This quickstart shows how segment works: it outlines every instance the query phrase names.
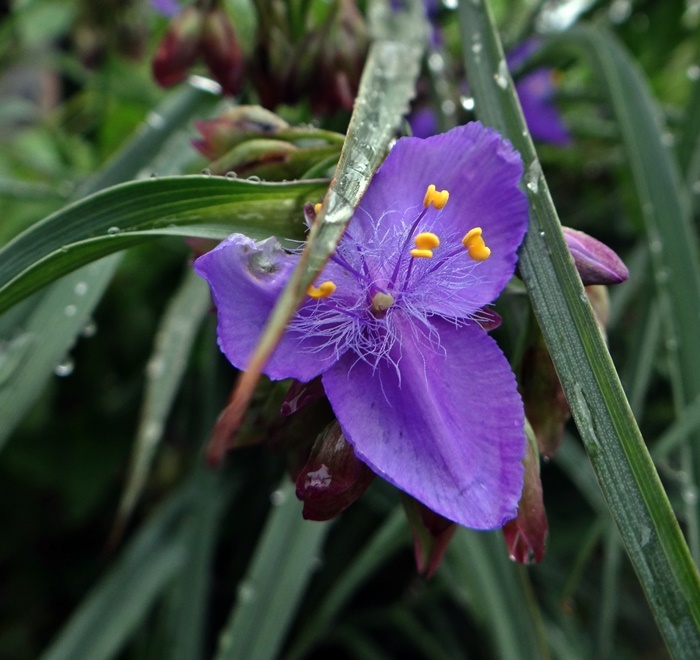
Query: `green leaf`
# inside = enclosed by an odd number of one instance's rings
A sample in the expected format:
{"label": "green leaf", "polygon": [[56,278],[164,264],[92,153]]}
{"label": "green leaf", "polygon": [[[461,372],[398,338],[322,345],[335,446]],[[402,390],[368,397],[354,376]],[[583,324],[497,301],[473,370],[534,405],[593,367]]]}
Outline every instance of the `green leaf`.
{"label": "green leaf", "polygon": [[[120,257],[116,255],[81,269],[65,277],[7,314],[0,316],[0,424],[0,448],[41,393],[45,383],[57,365],[66,355],[89,318],[116,270]],[[198,84],[192,84],[168,96],[162,105],[156,109],[152,119],[124,147],[103,170],[81,188],[81,194],[90,194],[105,186],[114,184],[134,176],[151,161],[193,115],[203,112],[218,101],[210,90]],[[9,346],[9,358],[5,353]]]}
{"label": "green leaf", "polygon": [[286,479],[284,485],[272,495],[273,508],[253,555],[253,562],[239,587],[237,602],[221,634],[216,660],[266,660],[279,657],[279,651],[298,608],[307,583],[317,566],[320,549],[331,524],[305,521],[301,514],[301,503],[295,498],[293,485]]}
{"label": "green leaf", "polygon": [[177,534],[177,523],[183,511],[185,492],[181,491],[147,524],[130,543],[114,566],[84,600],[46,652],[42,656],[42,660],[74,660],[78,658],[89,658],[93,660],[107,660],[115,656],[142,623],[147,612],[180,569],[185,557],[183,545]]}
{"label": "green leaf", "polygon": [[320,181],[270,184],[207,176],[187,176],[145,180],[118,185],[93,195],[60,210],[21,234],[0,250],[0,313],[51,281],[99,258],[158,237],[173,235],[199,236],[222,239],[235,230],[260,237],[276,234],[283,236],[299,236],[303,227],[303,203],[319,197],[325,189],[326,182]]}
{"label": "green leaf", "polygon": [[119,507],[119,526],[123,525],[131,514],[146,482],[153,458],[161,440],[166,420],[181,383],[196,334],[211,305],[209,289],[205,282],[188,266],[183,282],[172,298],[162,318],[156,338],[154,350],[146,368],[146,391],[128,473],[128,479]]}
{"label": "green leaf", "polygon": [[458,528],[449,546],[437,576],[445,580],[446,586],[457,602],[466,607],[476,619],[480,621],[491,642],[493,656],[506,660],[526,658],[549,658],[549,653],[544,635],[543,623],[529,585],[525,568],[510,561],[500,532],[487,533]]}
{"label": "green leaf", "polygon": [[[531,205],[530,229],[520,253],[520,271],[581,436],[601,487],[666,642],[675,658],[692,658],[700,656],[700,581],[679,527],[625,397],[614,367],[594,320],[591,310],[563,238],[561,227],[524,120],[487,3],[462,2],[458,9],[468,76],[476,101],[477,114],[486,123],[501,131],[521,153],[525,168],[525,180]],[[652,125],[636,132],[645,138],[656,128]],[[630,101],[637,98],[626,88]]]}

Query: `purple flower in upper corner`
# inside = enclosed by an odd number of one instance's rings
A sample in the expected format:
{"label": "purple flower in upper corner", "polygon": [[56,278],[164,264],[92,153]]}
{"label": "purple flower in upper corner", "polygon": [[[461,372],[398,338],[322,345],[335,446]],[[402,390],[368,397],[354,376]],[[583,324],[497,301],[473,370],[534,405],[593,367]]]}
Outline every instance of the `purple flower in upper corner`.
{"label": "purple flower in upper corner", "polygon": [[180,12],[181,8],[179,4],[176,0],[150,0],[150,5],[159,13],[169,18],[173,17]]}
{"label": "purple flower in upper corner", "polygon": [[[516,83],[516,89],[518,93],[524,117],[533,139],[561,146],[565,146],[570,143],[571,137],[554,103],[555,89],[553,82],[554,71],[546,68],[539,68],[521,77]],[[541,45],[539,39],[528,39],[507,54],[507,61],[510,68],[514,69],[521,65],[537,51]]]}
{"label": "purple flower in upper corner", "polygon": [[[522,488],[525,444],[523,405],[508,361],[484,328],[493,326],[493,315],[487,310],[514,273],[519,247],[527,228],[527,203],[517,185],[523,172],[520,157],[498,133],[475,122],[427,139],[403,138],[398,141],[372,181],[338,247],[285,332],[264,370],[270,378],[309,381],[319,375],[344,435],[358,457],[376,473],[444,517],[477,530],[498,528],[516,515]],[[285,252],[274,238],[258,242],[237,233],[195,262],[195,270],[209,282],[218,311],[218,345],[237,368],[245,368],[269,314],[300,256]]]}

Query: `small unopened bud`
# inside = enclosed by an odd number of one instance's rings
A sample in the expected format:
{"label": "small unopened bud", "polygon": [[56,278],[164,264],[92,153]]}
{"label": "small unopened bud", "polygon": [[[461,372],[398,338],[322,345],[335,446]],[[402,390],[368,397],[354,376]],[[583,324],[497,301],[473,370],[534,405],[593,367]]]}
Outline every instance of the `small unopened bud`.
{"label": "small unopened bud", "polygon": [[243,55],[236,39],[233,27],[226,13],[223,9],[216,7],[207,12],[204,19],[200,46],[203,57],[213,77],[221,84],[223,95],[234,95],[240,91],[243,79]]}
{"label": "small unopened bud", "polygon": [[243,142],[248,140],[267,136],[272,137],[279,131],[289,128],[289,124],[277,115],[259,106],[238,106],[228,109],[215,119],[195,122],[196,129],[202,134],[202,139],[193,142],[194,146],[209,160],[216,160]]}
{"label": "small unopened bud", "polygon": [[455,523],[434,512],[417,500],[406,494],[402,494],[402,500],[413,538],[415,559],[418,572],[429,578],[434,574],[442,560],[452,537],[457,527]]}
{"label": "small unopened bud", "polygon": [[524,564],[541,561],[544,555],[548,532],[548,525],[542,497],[542,487],[540,478],[539,455],[535,438],[532,429],[526,423],[526,434],[528,439],[526,456],[523,463],[525,470],[523,490],[519,504],[517,517],[507,523],[503,528],[504,535],[511,559]]}
{"label": "small unopened bud", "polygon": [[621,283],[627,279],[629,275],[628,270],[617,254],[603,243],[582,232],[566,227],[562,227],[564,236],[582,281],[584,285],[603,284],[609,285]]}
{"label": "small unopened bud", "polygon": [[291,415],[307,405],[324,397],[325,393],[320,376],[308,382],[293,381],[289,389],[281,406],[281,414],[285,416]]}
{"label": "small unopened bud", "polygon": [[188,7],[173,19],[157,51],[152,64],[153,75],[157,82],[164,87],[169,87],[181,81],[187,76],[189,69],[194,63],[198,55],[202,28],[204,23],[204,15],[198,7]]}
{"label": "small unopened bud", "polygon": [[336,420],[323,432],[315,442],[308,460],[297,476],[296,485],[296,495],[304,503],[302,515],[305,519],[319,521],[328,520],[336,516],[358,499],[374,479],[374,473],[356,457],[352,447],[346,440]]}

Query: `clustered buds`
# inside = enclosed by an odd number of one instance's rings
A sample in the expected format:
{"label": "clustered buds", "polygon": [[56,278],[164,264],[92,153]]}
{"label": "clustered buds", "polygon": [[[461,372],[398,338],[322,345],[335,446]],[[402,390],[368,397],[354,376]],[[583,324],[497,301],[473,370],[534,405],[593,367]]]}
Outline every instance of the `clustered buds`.
{"label": "clustered buds", "polygon": [[186,8],[174,17],[156,53],[152,66],[154,78],[163,86],[168,87],[182,81],[198,58],[203,59],[212,75],[220,84],[224,94],[235,95],[241,88],[243,76],[243,55],[236,39],[233,27],[225,11],[214,3],[206,7],[194,6]]}

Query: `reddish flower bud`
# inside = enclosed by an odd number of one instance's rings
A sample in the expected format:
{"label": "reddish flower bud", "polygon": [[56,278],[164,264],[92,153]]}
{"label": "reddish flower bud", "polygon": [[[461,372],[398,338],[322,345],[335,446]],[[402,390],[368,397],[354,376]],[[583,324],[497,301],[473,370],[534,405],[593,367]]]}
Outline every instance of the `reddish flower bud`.
{"label": "reddish flower bud", "polygon": [[202,28],[200,47],[202,55],[212,75],[221,84],[223,95],[234,95],[240,90],[243,79],[243,55],[236,39],[233,27],[225,11],[218,7],[210,10],[206,14]]}
{"label": "reddish flower bud", "polygon": [[282,415],[289,416],[307,405],[325,396],[325,392],[323,388],[321,377],[318,377],[308,382],[293,381],[286,395],[281,407],[280,411]]}
{"label": "reddish flower bud", "polygon": [[274,136],[278,131],[289,128],[289,124],[277,115],[259,106],[238,106],[228,109],[215,119],[195,122],[196,129],[202,134],[203,139],[194,141],[194,145],[200,153],[210,160],[215,160],[221,157],[236,146],[247,140],[267,136]]}
{"label": "reddish flower bud", "polygon": [[298,474],[296,482],[296,495],[303,503],[303,517],[310,520],[323,521],[335,517],[354,502],[367,489],[374,477],[374,473],[355,456],[353,448],[345,439],[338,423],[334,421],[317,439],[306,464]]}
{"label": "reddish flower bud", "polygon": [[155,55],[152,66],[154,77],[159,84],[165,87],[171,86],[183,80],[197,57],[199,50],[201,33],[204,22],[204,15],[198,7],[188,7],[173,19]]}
{"label": "reddish flower bud", "polygon": [[603,284],[611,285],[620,283],[626,280],[629,274],[627,268],[615,252],[601,242],[582,232],[566,227],[562,227],[566,241],[580,276],[584,285]]}
{"label": "reddish flower bud", "polygon": [[563,435],[564,425],[570,414],[570,410],[550,356],[541,334],[539,333],[535,343],[527,348],[522,361],[521,380],[522,393],[526,417],[535,433],[540,453],[545,456],[550,457],[554,455],[561,441]]}
{"label": "reddish flower bud", "polygon": [[542,487],[540,478],[539,455],[533,431],[526,424],[526,431],[528,439],[526,456],[524,460],[525,473],[523,491],[519,504],[517,517],[507,523],[503,528],[504,535],[511,559],[520,563],[525,563],[539,562],[543,558],[548,534],[548,525],[542,497]]}
{"label": "reddish flower bud", "polygon": [[434,512],[417,500],[406,494],[402,494],[402,500],[414,541],[414,547],[415,559],[418,572],[429,578],[435,573],[444,555],[457,526],[455,523]]}

